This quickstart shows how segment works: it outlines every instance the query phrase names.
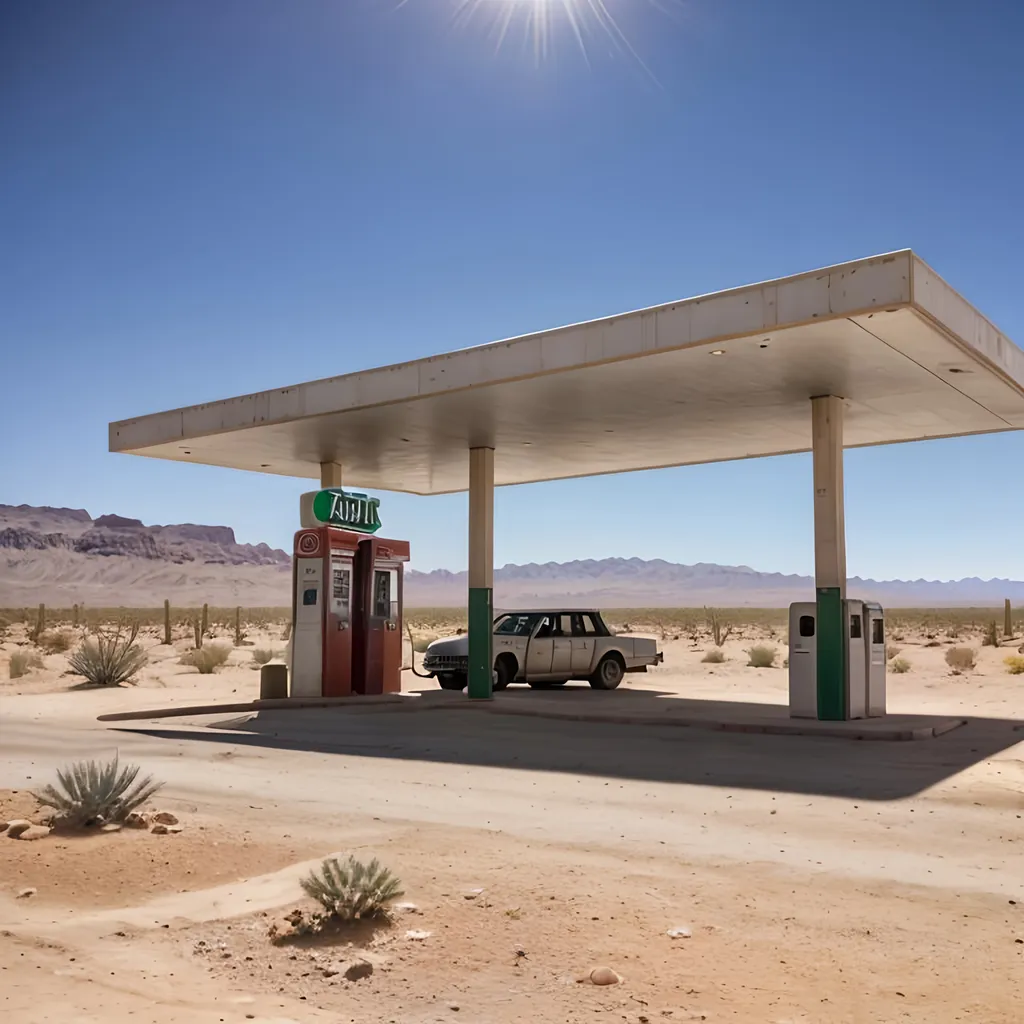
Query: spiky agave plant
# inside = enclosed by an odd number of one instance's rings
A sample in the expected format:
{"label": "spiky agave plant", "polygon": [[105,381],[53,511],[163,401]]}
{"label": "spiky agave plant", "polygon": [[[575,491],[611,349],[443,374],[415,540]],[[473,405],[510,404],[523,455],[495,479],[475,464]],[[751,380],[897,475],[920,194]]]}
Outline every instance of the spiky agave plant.
{"label": "spiky agave plant", "polygon": [[404,895],[400,880],[375,859],[366,864],[350,856],[341,863],[337,858],[324,859],[318,871],[313,871],[301,883],[304,892],[322,905],[328,914],[346,921],[386,916],[388,904]]}
{"label": "spiky agave plant", "polygon": [[116,755],[105,764],[90,760],[77,762],[57,771],[60,788],[50,785],[33,794],[44,805],[57,810],[57,823],[75,827],[122,822],[133,811],[150,799],[164,784],[147,776],[138,781],[139,765],[120,766]]}
{"label": "spiky agave plant", "polygon": [[97,630],[95,638],[87,638],[69,658],[69,664],[72,671],[85,677],[89,683],[99,686],[115,686],[132,679],[148,660],[145,652],[136,641],[139,630],[138,622],[133,622],[126,632],[123,625],[119,624],[112,630]]}

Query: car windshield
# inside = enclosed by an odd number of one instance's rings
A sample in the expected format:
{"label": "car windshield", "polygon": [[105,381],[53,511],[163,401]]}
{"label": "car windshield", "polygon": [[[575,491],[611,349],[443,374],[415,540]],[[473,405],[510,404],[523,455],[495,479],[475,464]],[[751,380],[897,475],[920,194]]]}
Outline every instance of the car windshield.
{"label": "car windshield", "polygon": [[529,636],[540,617],[540,613],[527,613],[525,614],[511,614],[501,617],[495,622],[494,634],[517,636]]}

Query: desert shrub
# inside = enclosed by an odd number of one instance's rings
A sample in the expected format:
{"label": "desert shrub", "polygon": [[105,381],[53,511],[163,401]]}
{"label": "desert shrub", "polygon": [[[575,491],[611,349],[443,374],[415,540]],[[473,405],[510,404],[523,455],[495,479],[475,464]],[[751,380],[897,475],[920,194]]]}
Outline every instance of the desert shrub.
{"label": "desert shrub", "polygon": [[982,641],[983,646],[999,647],[999,639],[995,620],[991,620],[986,628]]}
{"label": "desert shrub", "polygon": [[343,863],[336,858],[325,859],[319,869],[300,882],[307,895],[318,901],[329,915],[347,921],[386,916],[389,903],[403,895],[400,881],[375,859],[366,865],[350,855]]}
{"label": "desert shrub", "polygon": [[73,646],[75,639],[73,631],[66,629],[60,630],[49,630],[41,633],[37,641],[38,645],[50,654],[63,653],[67,651]]}
{"label": "desert shrub", "polygon": [[726,660],[724,653],[721,649],[715,648],[715,649],[707,651],[701,660],[704,663],[720,664]]}
{"label": "desert shrub", "polygon": [[909,661],[905,658],[896,656],[889,664],[889,671],[898,674],[902,674],[910,671],[911,665]]}
{"label": "desert shrub", "polygon": [[216,643],[211,643],[186,652],[180,659],[181,664],[193,666],[202,674],[211,674],[219,667],[226,663],[230,655],[230,647],[224,644]]}
{"label": "desert shrub", "polygon": [[433,642],[438,637],[431,635],[412,638],[412,648],[417,653],[425,653],[429,644]]}
{"label": "desert shrub", "polygon": [[44,660],[40,652],[29,650],[16,650],[10,655],[9,672],[9,678],[14,679],[22,677],[30,670],[44,667]]}
{"label": "desert shrub", "polygon": [[255,648],[252,653],[252,659],[255,664],[259,666],[265,665],[278,656],[277,652],[272,648]]}
{"label": "desert shrub", "polygon": [[950,647],[945,653],[945,660],[947,664],[956,674],[974,668],[976,663],[976,653],[974,649],[969,647]]}
{"label": "desert shrub", "polygon": [[139,765],[130,765],[120,768],[117,754],[113,759],[105,763],[93,761],[80,761],[57,771],[59,788],[51,785],[33,794],[43,805],[56,809],[57,823],[77,827],[124,821],[130,813],[148,800],[164,784],[154,781],[150,775],[138,781]]}
{"label": "desert shrub", "polygon": [[1007,670],[1011,674],[1024,674],[1024,655],[1010,655],[1003,660]]}
{"label": "desert shrub", "polygon": [[887,660],[891,661],[901,653],[901,648],[886,644],[885,647],[885,655]]}
{"label": "desert shrub", "polygon": [[112,629],[98,630],[95,636],[86,638],[69,657],[69,665],[72,672],[84,676],[88,682],[98,686],[114,686],[129,681],[149,661],[146,653],[136,641],[140,627],[135,623],[127,630],[120,624]]}
{"label": "desert shrub", "polygon": [[748,658],[748,667],[763,668],[768,668],[773,667],[776,659],[777,651],[775,647],[770,645],[755,645],[747,650]]}

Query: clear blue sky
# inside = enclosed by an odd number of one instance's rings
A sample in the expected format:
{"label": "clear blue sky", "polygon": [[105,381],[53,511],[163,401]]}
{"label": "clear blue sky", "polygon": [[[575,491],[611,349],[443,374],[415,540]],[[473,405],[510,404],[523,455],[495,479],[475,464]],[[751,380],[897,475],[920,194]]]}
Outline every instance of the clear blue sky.
{"label": "clear blue sky", "polygon": [[[179,0],[163,4],[124,0],[6,0],[0,6],[0,423],[0,502],[80,506],[160,522],[228,523],[243,540],[288,546],[305,482],[107,454],[107,421],[398,361],[910,246],[1020,344],[1024,341],[1024,59],[1024,4],[1016,0],[869,0],[849,5],[807,0],[604,0],[651,74],[590,24],[586,60],[556,8],[548,54],[538,59],[522,41],[522,19],[536,0],[520,0],[513,30],[497,54],[491,30],[505,0],[481,0],[469,23],[452,23],[456,0]],[[497,492],[496,562],[618,555],[748,564],[760,569],[804,573],[812,568],[810,458],[784,458],[507,489]],[[1024,576],[1024,432],[847,453],[848,546],[850,575],[914,578]],[[381,495],[386,534],[412,539],[416,567],[465,567],[465,495],[428,498]],[[615,496],[626,488],[647,509],[648,525],[632,537],[620,531]]]}

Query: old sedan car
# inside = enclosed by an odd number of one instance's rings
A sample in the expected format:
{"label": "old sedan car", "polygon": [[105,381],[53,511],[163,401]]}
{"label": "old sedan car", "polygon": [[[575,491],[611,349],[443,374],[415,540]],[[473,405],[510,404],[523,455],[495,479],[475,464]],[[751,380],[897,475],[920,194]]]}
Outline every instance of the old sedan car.
{"label": "old sedan car", "polygon": [[[536,688],[561,685],[571,680],[587,680],[594,689],[609,690],[617,687],[627,672],[641,672],[664,659],[654,640],[613,635],[596,609],[550,611],[530,610],[503,613],[493,621],[494,689],[503,689],[513,682],[525,682]],[[460,689],[466,687],[468,667],[468,635],[433,641],[426,650],[423,665],[426,674],[436,676],[441,688]]]}

